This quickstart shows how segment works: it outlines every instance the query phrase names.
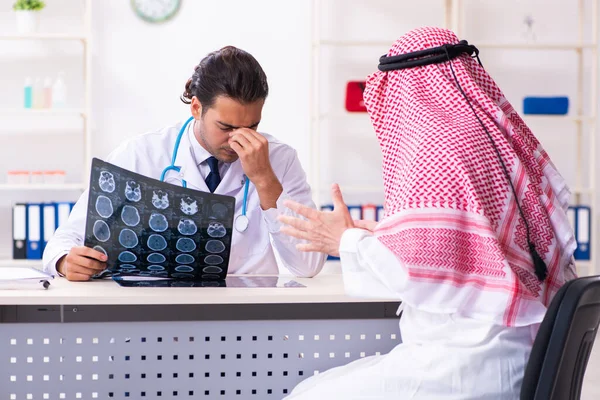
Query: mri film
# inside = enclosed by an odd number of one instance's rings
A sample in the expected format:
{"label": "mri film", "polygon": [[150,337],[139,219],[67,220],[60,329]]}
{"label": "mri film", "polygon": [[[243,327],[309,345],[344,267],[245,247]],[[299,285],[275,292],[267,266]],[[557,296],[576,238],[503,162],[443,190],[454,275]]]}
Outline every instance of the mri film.
{"label": "mri film", "polygon": [[121,214],[121,218],[123,222],[126,226],[132,227],[137,226],[140,222],[140,216],[138,211],[136,207],[129,205],[123,207]]}
{"label": "mri film", "polygon": [[92,164],[84,245],[108,255],[108,269],[114,277],[127,276],[167,278],[190,281],[223,280],[227,275],[230,253],[235,204],[234,197],[198,191],[143,176],[94,158]]}

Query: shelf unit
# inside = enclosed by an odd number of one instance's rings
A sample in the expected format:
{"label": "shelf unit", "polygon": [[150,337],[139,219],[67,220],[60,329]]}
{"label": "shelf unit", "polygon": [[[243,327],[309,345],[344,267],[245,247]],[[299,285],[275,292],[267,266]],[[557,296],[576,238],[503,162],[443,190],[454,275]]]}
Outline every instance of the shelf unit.
{"label": "shelf unit", "polygon": [[84,42],[88,41],[89,37],[87,34],[81,35],[67,34],[57,33],[38,33],[34,34],[27,34],[17,35],[19,34],[12,35],[10,34],[0,35],[0,40],[78,40]]}
{"label": "shelf unit", "polygon": [[[591,242],[591,255],[590,260],[575,260],[580,275],[595,275],[600,272],[597,265],[598,233],[598,228],[596,186],[596,148],[598,97],[598,10],[598,0],[591,0],[587,8],[585,0],[572,1],[571,6],[577,8],[578,17],[577,26],[578,39],[576,43],[529,43],[523,44],[485,43],[476,42],[479,48],[508,50],[553,51],[574,51],[577,57],[577,84],[575,100],[575,116],[562,116],[576,125],[575,143],[576,151],[575,162],[576,176],[574,186],[571,187],[572,194],[571,205],[589,205],[592,211]],[[465,27],[464,6],[469,1],[461,0],[452,0],[455,11],[455,25],[457,33],[460,37]],[[593,88],[590,92],[589,103],[590,115],[584,115],[584,107],[585,67],[584,56],[588,51],[591,55],[590,68],[588,79],[588,85]],[[587,130],[589,135],[587,163],[584,164],[583,152],[586,151],[584,143],[584,134]],[[525,115],[524,120],[562,118],[558,116],[531,116]],[[589,38],[585,38],[585,28],[586,16],[590,17],[591,26]],[[588,180],[584,183],[583,172],[586,168],[588,172]],[[582,201],[583,196],[587,197],[588,201]]]}
{"label": "shelf unit", "polygon": [[[320,126],[322,121],[332,119],[354,118],[363,120],[368,118],[367,113],[346,112],[322,113],[321,108],[320,93],[321,83],[320,70],[321,52],[323,48],[346,47],[373,47],[387,50],[397,38],[392,36],[389,41],[377,40],[358,41],[354,40],[334,40],[321,38],[321,13],[323,0],[312,0],[311,9],[311,63],[310,105],[311,123],[310,127],[309,144],[310,153],[308,174],[309,182],[313,190],[313,199],[319,208],[322,203],[323,193],[328,192],[331,182],[323,183],[320,175],[321,171],[321,160],[323,156],[320,139],[324,133]],[[443,21],[431,21],[433,24],[451,28],[453,22],[458,18],[454,15],[457,11],[453,6],[453,0],[440,0],[440,5],[443,9]],[[383,193],[383,187],[379,186],[349,185],[344,185],[343,192],[350,193]]]}
{"label": "shelf unit", "polygon": [[[592,207],[591,256],[590,261],[577,261],[579,274],[594,275],[599,272],[596,263],[596,250],[600,242],[596,208],[596,148],[598,93],[598,0],[591,0],[590,10],[586,10],[584,0],[578,0],[571,5],[578,8],[578,39],[576,43],[506,43],[480,42],[470,36],[469,41],[481,49],[544,51],[573,51],[577,56],[577,92],[574,115],[559,116],[543,115],[521,115],[526,122],[548,121],[553,122],[563,121],[575,124],[577,132],[575,139],[577,152],[576,157],[576,182],[571,187],[573,205],[583,204],[582,197],[586,196],[589,201],[585,203]],[[390,37],[390,41],[363,41],[325,40],[321,39],[321,5],[319,0],[312,0],[312,50],[310,110],[311,114],[309,183],[313,189],[313,196],[317,206],[322,205],[323,194],[329,191],[330,182],[322,182],[320,174],[323,154],[320,139],[325,133],[320,125],[324,120],[354,118],[358,120],[368,118],[366,113],[337,112],[321,113],[320,95],[321,81],[320,73],[321,51],[325,48],[344,47],[356,47],[360,48],[375,47],[388,49],[398,37]],[[463,17],[465,4],[469,0],[442,0],[439,5],[443,8],[444,22],[437,25],[451,29],[460,37],[466,21]],[[588,116],[583,113],[584,97],[584,52],[591,52],[591,65],[588,85],[592,86],[589,102],[591,112]],[[373,193],[379,191],[384,192],[381,186],[343,186],[343,192],[354,193]],[[584,151],[583,136],[585,131],[589,132],[588,164],[584,165],[582,156]],[[591,37],[586,41],[584,35],[585,18],[588,14],[591,19]],[[583,174],[584,169],[588,169],[588,179],[584,183]]]}
{"label": "shelf unit", "polygon": [[[25,192],[29,193],[38,192],[68,192],[73,191],[81,193],[86,188],[89,177],[89,171],[87,166],[91,165],[91,100],[92,48],[92,0],[80,0],[83,4],[82,23],[82,31],[78,33],[46,33],[22,34],[0,34],[0,41],[76,41],[82,44],[84,90],[83,108],[54,108],[50,109],[0,108],[0,116],[19,118],[26,122],[29,118],[48,118],[51,124],[54,117],[65,117],[82,118],[83,150],[84,156],[81,176],[77,182],[61,184],[14,184],[0,183],[0,195]],[[7,245],[9,255],[3,254],[0,258],[0,267],[10,265],[29,266],[41,268],[41,260],[12,260],[11,255],[12,243]],[[25,201],[24,197],[19,197],[20,200]]]}
{"label": "shelf unit", "polygon": [[0,109],[0,115],[3,116],[34,117],[63,117],[67,116],[80,117],[87,119],[89,114],[85,109],[64,108],[64,109],[56,108],[58,109],[24,109],[7,108],[3,109]]}

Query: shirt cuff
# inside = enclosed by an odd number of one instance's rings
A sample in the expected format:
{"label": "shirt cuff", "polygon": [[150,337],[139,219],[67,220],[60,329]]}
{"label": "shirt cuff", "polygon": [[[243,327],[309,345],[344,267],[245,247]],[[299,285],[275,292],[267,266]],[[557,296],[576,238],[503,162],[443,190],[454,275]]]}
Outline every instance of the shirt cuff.
{"label": "shirt cuff", "polygon": [[68,251],[63,251],[65,252],[61,252],[54,257],[46,266],[46,272],[52,275],[53,276],[57,276],[64,277],[64,275],[58,272],[56,263],[61,259],[61,257],[68,255]]}
{"label": "shirt cuff", "polygon": [[346,229],[342,235],[340,242],[339,253],[358,253],[358,245],[359,241],[368,236],[373,235],[368,231],[363,229],[357,228]]}
{"label": "shirt cuff", "polygon": [[290,198],[284,190],[280,196],[276,203],[276,208],[271,208],[266,210],[262,210],[263,217],[267,224],[270,233],[278,233],[283,225],[277,218],[280,215],[291,214],[291,210],[290,210],[283,204],[285,200]]}

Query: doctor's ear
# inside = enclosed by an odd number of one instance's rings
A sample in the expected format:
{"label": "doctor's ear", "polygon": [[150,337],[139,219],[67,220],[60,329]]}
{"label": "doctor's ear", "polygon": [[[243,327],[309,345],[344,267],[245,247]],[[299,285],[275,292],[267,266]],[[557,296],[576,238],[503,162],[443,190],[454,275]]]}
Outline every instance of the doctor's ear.
{"label": "doctor's ear", "polygon": [[193,96],[190,103],[190,110],[192,115],[196,120],[201,119],[202,115],[203,108],[202,105],[199,100],[196,96]]}

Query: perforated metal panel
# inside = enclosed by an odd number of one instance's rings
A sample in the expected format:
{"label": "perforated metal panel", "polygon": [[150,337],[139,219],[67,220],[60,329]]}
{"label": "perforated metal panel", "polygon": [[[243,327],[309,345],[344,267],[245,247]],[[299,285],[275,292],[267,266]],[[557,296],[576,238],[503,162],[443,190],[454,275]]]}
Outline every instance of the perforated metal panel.
{"label": "perforated metal panel", "polygon": [[332,367],[342,365],[358,358],[389,351],[400,342],[397,319],[356,320],[231,321],[103,323],[0,324],[0,399],[20,400],[25,399],[188,399],[195,398],[218,399],[280,399],[290,392],[297,383],[309,376]]}

